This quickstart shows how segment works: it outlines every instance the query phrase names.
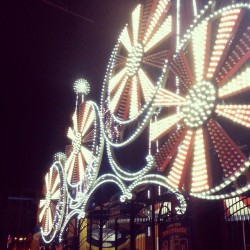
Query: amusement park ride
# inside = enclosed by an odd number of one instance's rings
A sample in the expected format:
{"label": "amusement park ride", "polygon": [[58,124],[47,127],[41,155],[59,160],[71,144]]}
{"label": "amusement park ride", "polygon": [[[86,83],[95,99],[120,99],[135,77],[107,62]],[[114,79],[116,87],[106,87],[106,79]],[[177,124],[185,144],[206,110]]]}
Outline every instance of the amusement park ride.
{"label": "amusement park ride", "polygon": [[[224,200],[242,195],[250,189],[249,152],[245,152],[239,146],[249,138],[250,118],[249,90],[250,66],[249,62],[250,52],[250,4],[243,1],[215,1],[147,0],[144,5],[140,4],[133,10],[130,21],[123,29],[111,54],[103,84],[100,105],[84,99],[90,90],[89,84],[84,78],[75,82],[76,103],[72,126],[68,130],[67,136],[71,141],[71,145],[66,147],[65,153],[56,153],[52,166],[45,177],[44,199],[39,204],[42,240],[48,244],[56,238],[61,241],[69,222],[73,218],[84,219],[88,211],[88,207],[93,195],[101,186],[112,183],[120,189],[120,203],[133,199],[133,191],[144,185],[159,185],[170,193],[178,194],[180,205],[175,208],[177,212],[184,213],[187,206],[184,197],[188,196],[209,200]],[[147,140],[143,136],[144,144],[148,145],[145,155],[145,165],[139,169],[125,168],[116,155],[117,151],[131,146],[147,131]],[[107,155],[111,169],[108,173],[99,174],[104,152]],[[138,152],[134,151],[134,159]]]}

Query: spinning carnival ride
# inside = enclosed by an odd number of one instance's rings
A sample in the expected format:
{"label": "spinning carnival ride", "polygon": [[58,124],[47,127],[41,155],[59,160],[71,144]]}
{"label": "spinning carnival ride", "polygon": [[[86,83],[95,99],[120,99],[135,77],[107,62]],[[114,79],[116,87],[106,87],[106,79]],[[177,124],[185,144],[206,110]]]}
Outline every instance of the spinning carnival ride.
{"label": "spinning carnival ride", "polygon": [[83,96],[89,93],[89,83],[85,80],[77,80],[74,87],[77,97],[76,109],[73,115],[73,128],[70,127],[68,131],[68,138],[72,139],[72,144],[66,148],[66,153],[68,157],[65,166],[66,177],[68,186],[68,192],[73,200],[79,199],[79,195],[86,193],[91,187],[92,182],[96,178],[101,161],[103,149],[103,140],[98,113],[98,108],[94,102],[89,101],[83,102],[78,105],[78,94]]}
{"label": "spinning carnival ride", "polygon": [[[102,93],[102,99],[101,103],[102,107],[105,139],[112,145],[121,146],[129,144],[136,138],[147,124],[153,112],[153,100],[156,93],[161,84],[160,77],[164,76],[169,50],[169,40],[172,30],[172,16],[169,14],[171,6],[171,2],[167,0],[159,1],[148,1],[144,9],[142,5],[138,5],[132,13],[131,18],[131,23],[124,28],[112,53],[105,78]],[[136,129],[130,129],[131,126],[136,127]]]}
{"label": "spinning carnival ride", "polygon": [[[161,118],[151,123],[150,141],[161,140],[165,142],[156,154],[157,166],[166,176],[166,182],[173,188],[181,190],[190,190],[191,194],[203,198],[223,198],[243,192],[249,188],[245,185],[240,190],[235,182],[232,188],[225,189],[242,174],[246,171],[245,175],[247,183],[249,176],[247,170],[250,164],[248,158],[233,140],[232,136],[239,135],[250,126],[250,107],[247,92],[250,86],[248,82],[249,72],[249,64],[250,26],[248,26],[249,4],[236,4],[222,9],[209,15],[189,32],[169,65],[172,74],[177,80],[176,91],[178,96],[172,101],[168,96],[176,93],[165,90],[158,93],[154,104],[167,111]],[[220,124],[224,124],[226,131]]]}
{"label": "spinning carnival ride", "polygon": [[[242,147],[249,135],[250,119],[250,106],[248,97],[250,70],[249,66],[250,46],[250,4],[232,4],[217,10],[216,3],[210,0],[195,17],[189,29],[180,41],[181,8],[180,0],[172,1],[161,0],[157,1],[146,1],[145,5],[138,5],[132,13],[131,21],[122,31],[112,53],[103,85],[100,111],[95,103],[83,99],[89,91],[89,86],[85,79],[77,81],[74,86],[77,97],[76,109],[73,118],[73,127],[68,129],[68,136],[73,143],[66,148],[66,157],[54,162],[46,179],[45,200],[41,200],[40,206],[41,210],[40,217],[42,228],[42,236],[45,242],[50,242],[60,231],[60,241],[70,219],[74,216],[84,217],[93,193],[101,186],[107,183],[115,183],[121,190],[121,201],[132,198],[133,190],[142,185],[155,184],[163,187],[172,192],[178,192],[205,199],[223,199],[239,195],[249,190],[250,184],[248,151]],[[139,137],[145,128],[149,128],[147,164],[138,171],[128,171],[118,162],[114,149],[132,145],[135,139]],[[104,138],[112,172],[98,176],[104,145]],[[182,200],[180,209],[183,213],[187,204]],[[195,15],[197,11],[196,1],[192,1]]]}
{"label": "spinning carnival ride", "polygon": [[60,228],[61,224],[62,224],[64,212],[66,204],[66,196],[64,172],[62,165],[60,161],[56,161],[51,167],[49,171],[45,177],[45,183],[43,193],[46,199],[40,200],[39,209],[40,209],[39,220],[41,223],[41,233],[44,241],[47,243],[51,242]]}

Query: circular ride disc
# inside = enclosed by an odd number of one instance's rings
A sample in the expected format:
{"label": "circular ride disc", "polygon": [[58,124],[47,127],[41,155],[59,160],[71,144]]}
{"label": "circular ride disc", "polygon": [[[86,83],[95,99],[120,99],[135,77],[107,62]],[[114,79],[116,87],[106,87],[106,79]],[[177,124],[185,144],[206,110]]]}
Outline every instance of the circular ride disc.
{"label": "circular ride disc", "polygon": [[68,157],[65,166],[66,177],[68,186],[68,191],[71,197],[71,198],[75,199],[85,192],[90,188],[93,181],[97,176],[102,156],[103,148],[103,143],[104,143],[99,119],[98,110],[97,106],[91,101],[86,101],[81,104],[79,108],[75,112],[73,116],[73,127],[68,129],[68,138],[72,140],[72,144],[66,148],[66,154]]}
{"label": "circular ride disc", "polygon": [[163,108],[156,121],[152,122],[150,128],[150,140],[158,145],[155,156],[158,169],[163,172],[166,177],[166,182],[172,187],[181,191],[185,191],[203,198],[211,198],[211,196],[221,194],[235,195],[238,187],[229,185],[239,177],[249,166],[249,150],[246,144],[250,134],[250,115],[249,92],[250,86],[249,82],[250,72],[250,24],[249,20],[250,10],[249,4],[237,4],[222,9],[205,18],[195,26],[182,42],[179,50],[173,57],[169,65],[170,69],[169,81],[176,81],[176,91],[164,89],[160,90],[157,94],[154,105]]}
{"label": "circular ride disc", "polygon": [[43,239],[47,244],[53,240],[60,228],[63,218],[65,207],[66,202],[65,183],[62,165],[60,162],[55,162],[51,167],[49,171],[45,177],[45,183],[43,193],[45,195],[45,199],[40,200],[39,209],[40,211],[39,216],[39,220],[41,224],[41,234]]}
{"label": "circular ride disc", "polygon": [[168,57],[169,40],[172,29],[172,16],[168,14],[171,6],[171,1],[167,0],[147,1],[146,6],[138,5],[132,13],[131,22],[124,27],[114,48],[107,71],[102,92],[102,108],[105,136],[108,142],[116,146],[122,146],[131,142],[143,129],[147,124],[153,112],[152,101],[159,87],[162,83],[161,77],[165,72],[166,61]]}

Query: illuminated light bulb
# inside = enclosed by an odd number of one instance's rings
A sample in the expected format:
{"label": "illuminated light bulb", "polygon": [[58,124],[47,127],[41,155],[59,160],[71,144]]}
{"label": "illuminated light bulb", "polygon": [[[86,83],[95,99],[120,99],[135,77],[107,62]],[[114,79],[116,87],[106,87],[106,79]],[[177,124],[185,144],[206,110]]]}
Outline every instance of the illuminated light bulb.
{"label": "illuminated light bulb", "polygon": [[183,173],[185,165],[185,163],[187,159],[191,141],[193,136],[193,131],[189,130],[188,130],[181,146],[179,146],[179,150],[172,167],[166,179],[166,182],[168,182],[170,186],[174,187],[175,188],[179,188],[180,183]]}
{"label": "illuminated light bulb", "polygon": [[59,152],[55,154],[54,157],[54,161],[56,161],[65,162],[67,158],[66,154],[62,152]]}
{"label": "illuminated light bulb", "polygon": [[203,81],[196,84],[191,88],[186,97],[186,105],[183,105],[180,109],[180,110],[183,115],[185,124],[192,128],[196,128],[203,124],[208,118],[212,111],[215,105],[214,100],[215,102],[216,96],[216,92],[214,86],[209,82]]}
{"label": "illuminated light bulb", "polygon": [[217,105],[215,112],[220,115],[242,125],[246,127],[250,127],[250,120],[249,116],[243,115],[241,114],[250,111],[250,105]]}
{"label": "illuminated light bulb", "polygon": [[163,23],[154,35],[145,46],[145,52],[147,52],[149,50],[155,45],[160,42],[163,38],[167,37],[167,36],[172,30],[172,18],[170,15]]}
{"label": "illuminated light bulb", "polygon": [[[122,41],[121,42],[127,50],[128,51],[132,49],[130,48],[132,48],[129,34],[127,26],[123,29],[123,30],[120,36],[118,41]],[[115,55],[115,51],[117,50],[118,46],[116,46],[114,50],[114,54],[112,55]]]}
{"label": "illuminated light bulb", "polygon": [[157,139],[162,135],[168,132],[168,130],[172,128],[175,124],[181,120],[182,116],[181,114],[174,114],[174,115],[164,118],[155,122],[152,122],[150,128],[150,141],[153,141]]}
{"label": "illuminated light bulb", "polygon": [[80,132],[75,131],[75,137],[73,141],[72,142],[74,154],[78,154],[80,150],[81,146],[81,136],[82,136]]}
{"label": "illuminated light bulb", "polygon": [[[237,21],[240,11],[240,9],[235,9],[229,12],[225,11],[224,10],[223,15],[220,21],[219,26],[218,32],[217,34],[214,48],[210,62],[207,74],[207,78],[211,78],[216,70],[217,67],[224,50],[227,44],[230,40],[230,37]],[[228,15],[230,14],[234,14],[236,13],[238,15]],[[223,38],[228,38],[226,39]]]}
{"label": "illuminated light bulb", "polygon": [[116,110],[117,106],[119,103],[119,99],[120,99],[122,94],[127,82],[128,78],[128,76],[124,77],[124,78],[120,84],[120,85],[116,93],[111,101],[109,105],[110,110],[113,112]]}
{"label": "illuminated light bulb", "polygon": [[109,84],[109,92],[112,92],[114,88],[116,88],[119,83],[125,75],[126,73],[126,68],[123,69],[118,73],[110,79]]}
{"label": "illuminated light bulb", "polygon": [[134,11],[133,10],[132,16],[132,20],[133,36],[133,43],[134,45],[137,44],[138,40],[139,36],[138,38],[139,30],[140,19],[141,11],[141,5],[138,5]]}
{"label": "illuminated light bulb", "polygon": [[75,81],[74,84],[73,88],[76,94],[80,94],[87,95],[90,91],[90,86],[87,80],[83,79],[79,79]]}
{"label": "illuminated light bulb", "polygon": [[130,113],[130,117],[136,116],[138,114],[139,110],[140,106],[139,108],[138,91],[138,87],[139,83],[138,82],[138,78],[135,76],[133,76],[132,79],[131,98]]}
{"label": "illuminated light bulb", "polygon": [[250,74],[250,68],[248,68],[242,72],[226,84],[221,87],[218,92],[220,98],[221,97],[226,97],[238,92],[240,92],[248,88],[250,88],[249,80]]}
{"label": "illuminated light bulb", "polygon": [[153,14],[151,19],[146,33],[143,39],[142,43],[145,45],[147,44],[148,40],[152,34],[153,31],[157,25],[160,19],[164,13],[167,7],[170,2],[171,1],[165,0],[163,1],[159,1]]}
{"label": "illuminated light bulb", "polygon": [[46,203],[45,206],[47,210],[50,206],[51,198],[51,193],[49,189],[46,194]]}
{"label": "illuminated light bulb", "polygon": [[139,43],[133,47],[132,48],[129,52],[126,64],[126,70],[128,75],[130,76],[134,76],[136,74],[140,67],[144,51],[143,46]]}

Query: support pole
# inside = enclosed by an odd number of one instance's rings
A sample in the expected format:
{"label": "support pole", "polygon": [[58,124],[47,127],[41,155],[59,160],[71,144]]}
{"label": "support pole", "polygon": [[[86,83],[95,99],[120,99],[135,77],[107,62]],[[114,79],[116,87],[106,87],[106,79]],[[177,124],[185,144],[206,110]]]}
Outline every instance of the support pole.
{"label": "support pole", "polygon": [[115,223],[115,250],[118,250],[117,242],[118,238],[118,218],[116,218]]}
{"label": "support pole", "polygon": [[92,247],[92,229],[93,219],[91,215],[90,222],[90,227],[89,238],[90,250]]}
{"label": "support pole", "polygon": [[152,239],[152,250],[155,250],[156,243],[155,230],[155,188],[153,185],[152,190],[152,197],[151,201],[152,207],[152,216],[151,229],[152,237],[151,235]]}
{"label": "support pole", "polygon": [[104,219],[103,212],[103,203],[101,206],[101,214],[99,222],[100,221],[99,239],[99,250],[102,250],[103,238],[103,217]]}
{"label": "support pole", "polygon": [[135,226],[134,219],[135,215],[134,210],[133,203],[131,200],[130,209],[131,207],[130,216],[130,249],[132,250],[136,250],[135,239],[136,239],[135,232]]}
{"label": "support pole", "polygon": [[79,221],[76,217],[75,219],[74,231],[74,235],[72,245],[72,250],[79,250]]}
{"label": "support pole", "polygon": [[245,222],[243,219],[242,223],[242,227],[243,241],[243,249],[246,250],[247,250],[246,245],[245,231],[244,221]]}

